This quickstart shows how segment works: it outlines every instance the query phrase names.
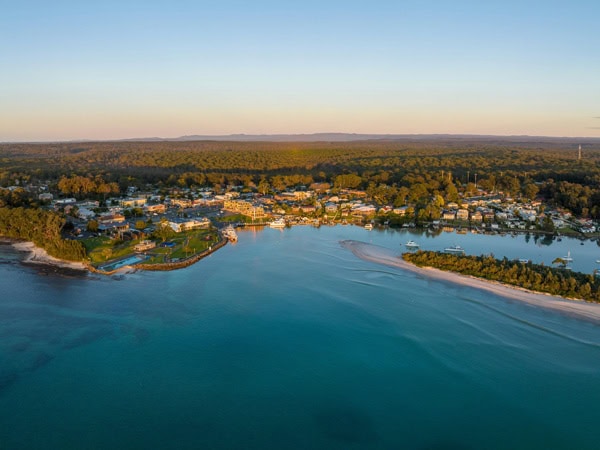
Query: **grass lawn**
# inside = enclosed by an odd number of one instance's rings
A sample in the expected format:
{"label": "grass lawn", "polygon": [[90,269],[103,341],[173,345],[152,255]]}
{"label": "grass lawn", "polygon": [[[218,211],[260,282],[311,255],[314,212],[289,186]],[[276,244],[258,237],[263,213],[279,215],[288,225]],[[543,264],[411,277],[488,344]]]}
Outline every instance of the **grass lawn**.
{"label": "grass lawn", "polygon": [[[179,233],[171,237],[168,241],[176,244],[172,247],[160,247],[161,242],[157,241],[157,247],[147,252],[150,257],[144,264],[151,264],[164,263],[166,259],[176,260],[185,258],[197,253],[205,250],[216,243],[218,239],[217,234],[214,230],[203,229]],[[82,241],[85,247],[92,264],[103,264],[110,260],[122,258],[135,253],[133,247],[139,242],[138,240],[128,241],[117,241],[104,236],[86,239]],[[185,247],[187,241],[187,252]]]}
{"label": "grass lawn", "polygon": [[85,247],[92,264],[99,264],[104,263],[108,260],[120,258],[134,253],[133,247],[138,241],[117,241],[104,236],[102,237],[96,237],[83,240],[82,242]]}

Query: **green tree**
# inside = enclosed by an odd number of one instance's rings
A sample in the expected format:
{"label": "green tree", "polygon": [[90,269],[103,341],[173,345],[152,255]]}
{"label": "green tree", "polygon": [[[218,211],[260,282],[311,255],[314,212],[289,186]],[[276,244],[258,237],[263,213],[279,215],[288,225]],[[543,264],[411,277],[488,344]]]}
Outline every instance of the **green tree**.
{"label": "green tree", "polygon": [[89,220],[87,224],[87,230],[91,232],[97,232],[99,228],[99,224],[98,221],[91,219],[93,220]]}

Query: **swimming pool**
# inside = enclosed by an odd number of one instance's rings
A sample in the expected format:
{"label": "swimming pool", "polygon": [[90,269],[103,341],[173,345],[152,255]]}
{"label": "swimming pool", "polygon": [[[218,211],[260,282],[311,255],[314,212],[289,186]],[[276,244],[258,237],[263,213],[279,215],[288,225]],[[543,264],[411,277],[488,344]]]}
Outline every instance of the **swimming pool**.
{"label": "swimming pool", "polygon": [[148,258],[146,256],[138,255],[134,255],[107,265],[101,266],[99,268],[100,270],[108,272],[118,269],[127,265],[135,265]]}

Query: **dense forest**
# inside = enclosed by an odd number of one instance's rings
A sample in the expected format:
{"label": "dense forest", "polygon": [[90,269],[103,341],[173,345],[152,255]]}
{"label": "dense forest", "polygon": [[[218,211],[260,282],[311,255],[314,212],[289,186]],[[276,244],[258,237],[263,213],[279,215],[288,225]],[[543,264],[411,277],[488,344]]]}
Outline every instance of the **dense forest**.
{"label": "dense forest", "polygon": [[5,207],[0,209],[0,236],[2,236],[29,241],[46,250],[51,256],[72,261],[83,261],[86,254],[81,242],[61,238],[61,230],[65,223],[65,219],[56,213],[36,208],[13,208]]}
{"label": "dense forest", "polygon": [[102,197],[124,191],[128,186],[147,187],[212,187],[218,190],[230,185],[242,186],[246,189],[264,192],[309,185],[314,182],[325,182],[336,188],[344,187],[365,189],[376,202],[400,205],[411,203],[418,208],[426,208],[431,199],[438,195],[447,201],[454,200],[459,194],[474,195],[478,188],[502,192],[508,196],[530,198],[542,195],[550,204],[570,209],[574,214],[600,218],[600,144],[585,144],[582,160],[577,160],[577,148],[573,143],[493,142],[461,141],[396,142],[392,141],[319,142],[237,142],[193,141],[189,142],[121,142],[30,144],[0,144],[0,186],[48,181],[65,195],[80,198],[91,195]]}
{"label": "dense forest", "polygon": [[596,276],[530,263],[523,263],[506,259],[498,260],[491,256],[467,256],[428,251],[419,251],[414,253],[406,253],[402,255],[404,259],[421,267],[426,266],[500,282],[532,290],[570,298],[577,298],[600,303],[600,281]]}

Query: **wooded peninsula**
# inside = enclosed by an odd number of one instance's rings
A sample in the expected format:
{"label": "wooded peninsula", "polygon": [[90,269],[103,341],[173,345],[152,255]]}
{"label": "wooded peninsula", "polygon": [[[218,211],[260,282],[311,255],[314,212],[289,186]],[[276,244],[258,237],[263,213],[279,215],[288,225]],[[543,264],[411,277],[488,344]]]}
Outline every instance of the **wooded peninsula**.
{"label": "wooded peninsula", "polygon": [[538,292],[542,292],[567,298],[581,299],[593,302],[600,302],[600,280],[593,275],[588,275],[559,268],[550,267],[529,262],[522,262],[506,259],[497,259],[492,255],[483,255],[479,256],[451,254],[431,251],[418,251],[414,253],[407,252],[402,255],[403,259],[420,267],[429,267],[498,282]]}

